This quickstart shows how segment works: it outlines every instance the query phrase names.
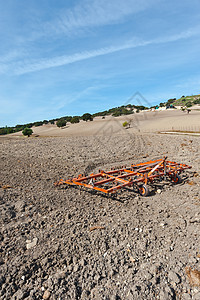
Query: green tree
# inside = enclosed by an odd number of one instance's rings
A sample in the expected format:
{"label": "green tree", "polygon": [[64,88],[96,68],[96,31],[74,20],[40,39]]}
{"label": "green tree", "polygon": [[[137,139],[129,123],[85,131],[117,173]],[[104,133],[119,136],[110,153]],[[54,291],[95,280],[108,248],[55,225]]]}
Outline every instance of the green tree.
{"label": "green tree", "polygon": [[74,116],[73,118],[72,116],[71,123],[79,123],[79,117],[78,116]]}
{"label": "green tree", "polygon": [[43,123],[42,121],[37,121],[31,124],[34,125],[32,126],[38,127],[44,124]]}
{"label": "green tree", "polygon": [[63,127],[66,126],[66,120],[62,119],[59,119],[56,124],[58,128],[59,127]]}
{"label": "green tree", "polygon": [[72,117],[71,116],[67,116],[63,118],[67,121],[65,122],[71,122]]}
{"label": "green tree", "polygon": [[186,107],[191,107],[193,105],[191,101],[189,101],[186,103]]}
{"label": "green tree", "polygon": [[30,137],[32,135],[33,131],[31,128],[26,128],[28,127],[24,128],[24,130],[22,132],[24,136],[26,136]]}
{"label": "green tree", "polygon": [[88,121],[93,121],[93,118],[91,114],[90,113],[86,113],[82,115],[82,119],[87,122]]}
{"label": "green tree", "polygon": [[195,100],[192,102],[195,104],[200,104],[200,98]]}

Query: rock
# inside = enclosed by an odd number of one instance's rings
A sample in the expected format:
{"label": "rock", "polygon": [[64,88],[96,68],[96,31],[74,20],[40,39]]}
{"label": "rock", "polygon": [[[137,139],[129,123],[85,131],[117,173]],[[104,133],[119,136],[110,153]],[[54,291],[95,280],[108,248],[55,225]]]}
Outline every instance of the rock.
{"label": "rock", "polygon": [[79,265],[77,264],[75,264],[74,268],[74,272],[78,272],[79,269]]}
{"label": "rock", "polygon": [[199,292],[195,294],[194,294],[192,299],[195,300],[199,300],[200,298],[200,292]]}
{"label": "rock", "polygon": [[191,298],[191,296],[187,293],[183,293],[182,296],[182,300],[190,300]]}
{"label": "rock", "polygon": [[149,271],[145,270],[142,274],[145,279],[148,280],[152,279],[153,276]]}
{"label": "rock", "polygon": [[51,294],[50,291],[46,290],[43,295],[43,299],[49,299]]}
{"label": "rock", "polygon": [[166,288],[161,289],[160,294],[160,300],[167,300],[165,299],[170,300],[175,299],[174,294],[175,296],[175,293],[173,289],[168,286],[164,287]]}
{"label": "rock", "polygon": [[168,277],[170,280],[171,281],[177,284],[181,282],[180,276],[176,273],[172,271],[169,271],[168,276]]}
{"label": "rock", "polygon": [[162,190],[160,189],[158,189],[157,192],[159,194],[161,194]]}
{"label": "rock", "polygon": [[83,266],[85,266],[87,264],[85,260],[84,259],[83,257],[80,261],[80,265]]}
{"label": "rock", "polygon": [[36,238],[35,237],[32,241],[30,240],[25,241],[27,242],[27,246],[26,244],[27,249],[29,249],[35,246],[36,246],[38,239]]}
{"label": "rock", "polygon": [[164,290],[161,290],[160,292],[160,296],[159,300],[167,300],[165,299],[169,300],[172,300],[174,298],[170,295],[172,294],[170,294]]}
{"label": "rock", "polygon": [[47,281],[48,284],[48,288],[51,290],[53,290],[54,286],[53,278],[50,276]]}

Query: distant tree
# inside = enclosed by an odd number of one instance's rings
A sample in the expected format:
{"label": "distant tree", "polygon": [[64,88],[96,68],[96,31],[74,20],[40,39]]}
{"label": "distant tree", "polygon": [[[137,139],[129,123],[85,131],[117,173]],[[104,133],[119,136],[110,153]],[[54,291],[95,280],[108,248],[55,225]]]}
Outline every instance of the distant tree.
{"label": "distant tree", "polygon": [[136,113],[139,113],[140,111],[137,107]]}
{"label": "distant tree", "polygon": [[14,129],[12,127],[8,127],[7,130],[7,134],[14,133]]}
{"label": "distant tree", "polygon": [[200,104],[200,98],[195,100],[192,102],[195,104]]}
{"label": "distant tree", "polygon": [[191,101],[189,101],[186,103],[186,107],[191,107],[193,105]]}
{"label": "distant tree", "polygon": [[43,124],[48,124],[49,123],[48,120],[43,120]]}
{"label": "distant tree", "polygon": [[87,122],[88,121],[93,121],[93,118],[91,114],[90,113],[87,113],[83,114],[81,118],[85,121]]}
{"label": "distant tree", "polygon": [[133,105],[129,104],[127,105],[126,106],[126,107],[131,108],[133,107],[131,106]]}
{"label": "distant tree", "polygon": [[166,104],[161,102],[159,105],[160,107],[164,107],[165,105]]}
{"label": "distant tree", "polygon": [[43,125],[43,122],[41,121],[37,121],[33,123],[33,126],[37,127]]}
{"label": "distant tree", "polygon": [[71,122],[72,116],[67,116],[63,118],[67,121],[65,122]]}
{"label": "distant tree", "polygon": [[166,104],[167,106],[173,103],[176,99],[174,97],[173,99],[169,99]]}
{"label": "distant tree", "polygon": [[53,119],[48,121],[51,123],[49,124],[54,124],[55,120]]}
{"label": "distant tree", "polygon": [[26,128],[31,128],[33,125],[33,123],[27,123],[29,124],[25,124],[24,127],[24,128],[28,127]]}
{"label": "distant tree", "polygon": [[66,120],[62,119],[59,119],[56,124],[58,128],[59,127],[63,127],[66,126]]}
{"label": "distant tree", "polygon": [[72,116],[71,123],[79,123],[79,117],[78,116],[74,116],[73,118]]}
{"label": "distant tree", "polygon": [[115,117],[121,116],[121,112],[118,110],[117,110],[111,115]]}
{"label": "distant tree", "polygon": [[24,130],[22,132],[23,135],[26,136],[30,137],[32,135],[33,131],[31,128],[26,128],[28,127],[24,128]]}

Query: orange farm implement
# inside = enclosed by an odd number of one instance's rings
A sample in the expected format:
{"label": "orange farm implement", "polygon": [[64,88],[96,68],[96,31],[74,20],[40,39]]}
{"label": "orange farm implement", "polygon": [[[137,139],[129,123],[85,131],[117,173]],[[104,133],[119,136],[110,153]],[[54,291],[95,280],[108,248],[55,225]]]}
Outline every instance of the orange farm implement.
{"label": "orange farm implement", "polygon": [[107,194],[111,193],[115,193],[116,191],[126,187],[132,187],[138,191],[142,196],[147,196],[149,193],[149,185],[157,180],[168,179],[175,183],[179,183],[181,179],[179,175],[182,172],[186,169],[190,169],[192,167],[185,164],[178,163],[170,161],[166,161],[167,157],[163,158],[165,159],[160,159],[137,164],[133,164],[129,167],[124,166],[117,168],[113,168],[109,171],[98,170],[100,171],[95,174],[91,174],[87,176],[80,174],[77,178],[73,178],[66,180],[61,179],[61,180],[55,183],[55,186],[64,185],[74,185],[83,186],[90,189],[100,191]]}

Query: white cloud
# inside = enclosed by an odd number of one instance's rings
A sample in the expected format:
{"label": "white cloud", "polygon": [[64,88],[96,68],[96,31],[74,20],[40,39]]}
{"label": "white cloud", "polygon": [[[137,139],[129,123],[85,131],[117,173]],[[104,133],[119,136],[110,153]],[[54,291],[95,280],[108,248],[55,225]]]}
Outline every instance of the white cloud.
{"label": "white cloud", "polygon": [[[112,46],[98,49],[76,53],[71,55],[66,55],[46,59],[42,59],[35,62],[34,61],[30,61],[27,63],[20,62],[14,66],[14,70],[13,72],[17,75],[38,71],[50,68],[57,67],[70,64],[76,62],[109,54],[128,49],[145,46],[155,44],[159,44],[173,42],[183,39],[189,38],[199,34],[198,28],[193,28],[175,35],[167,37],[158,38],[151,40],[144,41],[137,39],[133,39],[128,41],[124,43],[120,43],[120,44],[116,46]],[[13,65],[12,68],[13,70]]]}

